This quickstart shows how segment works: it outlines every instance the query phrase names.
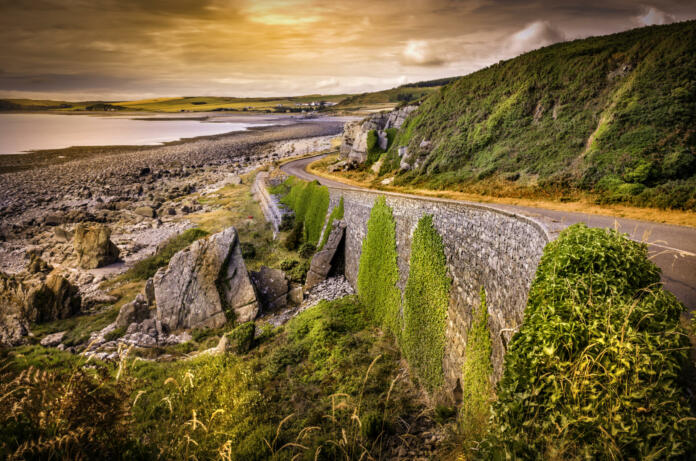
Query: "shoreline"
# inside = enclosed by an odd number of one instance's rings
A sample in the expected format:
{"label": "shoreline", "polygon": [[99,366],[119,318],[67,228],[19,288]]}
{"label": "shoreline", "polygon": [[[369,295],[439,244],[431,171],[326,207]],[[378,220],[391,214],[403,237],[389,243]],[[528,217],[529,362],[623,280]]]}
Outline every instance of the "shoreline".
{"label": "shoreline", "polygon": [[[244,130],[232,131],[216,134],[190,137],[149,145],[128,145],[76,146],[60,148],[35,150],[26,152],[0,155],[0,177],[8,173],[31,170],[47,166],[96,157],[147,151],[160,148],[179,146],[189,144],[193,145],[200,141],[214,141],[229,138],[242,137],[250,133],[277,130],[290,126],[308,124],[335,124],[344,122],[342,117],[300,118],[296,116],[281,114],[241,115],[243,114],[221,115],[213,113],[203,116],[199,113],[196,117],[181,117],[177,114],[177,118],[198,120],[220,118],[233,118],[235,122],[246,123],[258,123],[263,125],[251,126]],[[137,115],[158,114],[153,112],[141,112]],[[101,113],[79,115],[102,115]],[[44,111],[32,113],[47,113]],[[213,121],[208,123],[217,123]]]}

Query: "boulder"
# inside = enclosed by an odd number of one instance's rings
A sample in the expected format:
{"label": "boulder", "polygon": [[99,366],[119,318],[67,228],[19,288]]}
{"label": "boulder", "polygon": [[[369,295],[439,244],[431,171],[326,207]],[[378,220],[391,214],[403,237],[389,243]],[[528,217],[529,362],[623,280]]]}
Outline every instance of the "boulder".
{"label": "boulder", "polygon": [[304,296],[304,291],[302,286],[298,285],[290,289],[288,293],[288,299],[291,304],[295,305],[299,305],[303,302]]}
{"label": "boulder", "polygon": [[255,286],[264,310],[271,311],[287,307],[288,287],[288,281],[283,271],[278,269],[273,269],[263,265],[258,272],[251,272],[251,278]]}
{"label": "boulder", "polygon": [[143,206],[141,207],[137,207],[134,211],[135,214],[145,217],[150,218],[155,218],[156,216],[155,210],[152,207],[148,206]]}
{"label": "boulder", "polygon": [[60,242],[69,242],[72,238],[72,234],[61,227],[54,227],[53,230],[55,238]]}
{"label": "boulder", "polygon": [[337,220],[333,222],[333,226],[326,243],[321,251],[317,252],[312,258],[309,271],[307,274],[304,290],[308,291],[326,278],[331,270],[336,258],[338,249],[342,241],[345,232],[346,224],[344,220]]}
{"label": "boulder", "polygon": [[21,344],[28,333],[28,323],[24,315],[24,299],[26,295],[26,289],[23,283],[17,277],[5,274],[0,271],[0,345],[13,346]]}
{"label": "boulder", "polygon": [[52,271],[44,282],[32,288],[27,295],[25,303],[25,315],[27,320],[38,323],[68,318],[72,316],[78,312],[81,306],[81,298],[78,288],[73,285],[66,279],[57,273]]}
{"label": "boulder", "polygon": [[135,299],[135,300],[122,306],[116,319],[116,328],[126,328],[132,323],[139,323],[150,317],[149,307],[146,299],[143,294],[138,294]]}
{"label": "boulder", "polygon": [[79,265],[85,269],[93,269],[105,266],[118,260],[119,250],[110,239],[111,231],[107,226],[99,224],[88,225],[84,224],[80,224],[76,227],[73,239],[73,245],[76,252],[77,252]]}
{"label": "boulder", "polygon": [[40,345],[47,347],[55,347],[59,345],[63,340],[67,332],[68,331],[63,331],[51,334],[50,334],[45,337],[40,341]]}
{"label": "boulder", "polygon": [[386,151],[388,146],[388,137],[386,131],[381,130],[377,132],[378,139],[378,143],[379,147],[382,151]]}
{"label": "boulder", "polygon": [[237,233],[235,228],[231,227],[208,238],[196,241],[189,247],[175,254],[170,261],[168,267],[158,270],[153,279],[156,305],[157,303],[156,318],[170,330],[182,328],[221,327],[229,320],[244,322],[252,320],[257,316],[259,309],[255,291],[243,260]]}

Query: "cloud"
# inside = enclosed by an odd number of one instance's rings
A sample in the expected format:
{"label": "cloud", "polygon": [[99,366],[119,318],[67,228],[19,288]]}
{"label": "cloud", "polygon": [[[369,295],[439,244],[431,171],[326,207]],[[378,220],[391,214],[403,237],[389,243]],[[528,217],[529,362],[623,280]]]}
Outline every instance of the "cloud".
{"label": "cloud", "polygon": [[429,42],[422,40],[409,40],[406,44],[401,54],[401,63],[405,65],[420,66],[440,66],[446,63],[445,57],[438,55]]}
{"label": "cloud", "polygon": [[662,25],[669,24],[676,21],[675,16],[667,13],[661,10],[654,7],[644,7],[643,14],[640,15],[633,18],[635,22],[639,25],[643,26],[658,25]]}
{"label": "cloud", "polygon": [[513,34],[507,41],[507,51],[513,55],[517,55],[529,51],[563,41],[566,39],[565,33],[552,25],[549,21],[543,21],[539,20],[529,24],[521,30]]}
{"label": "cloud", "polygon": [[338,87],[340,83],[338,79],[336,78],[327,78],[329,79],[319,80],[315,86],[319,89],[332,89]]}

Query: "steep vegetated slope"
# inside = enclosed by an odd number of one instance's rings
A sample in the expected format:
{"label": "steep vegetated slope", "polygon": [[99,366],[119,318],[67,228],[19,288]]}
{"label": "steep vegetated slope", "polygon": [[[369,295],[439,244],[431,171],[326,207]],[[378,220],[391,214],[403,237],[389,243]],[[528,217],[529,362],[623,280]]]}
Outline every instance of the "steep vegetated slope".
{"label": "steep vegetated slope", "polygon": [[471,74],[443,87],[425,100],[404,124],[390,150],[381,174],[399,169],[398,147],[408,146],[407,160],[412,169],[397,178],[396,184],[415,184],[432,188],[466,188],[478,192],[533,191],[561,195],[579,191],[593,192],[603,202],[627,201],[633,204],[696,210],[696,22],[690,21],[671,25],[641,28],[622,33],[559,44],[531,52]]}

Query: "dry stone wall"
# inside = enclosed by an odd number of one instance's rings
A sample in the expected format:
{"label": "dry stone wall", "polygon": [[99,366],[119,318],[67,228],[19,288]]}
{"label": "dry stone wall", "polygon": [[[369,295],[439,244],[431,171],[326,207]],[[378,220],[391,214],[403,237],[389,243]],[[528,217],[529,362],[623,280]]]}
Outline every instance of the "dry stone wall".
{"label": "dry stone wall", "polygon": [[363,240],[366,234],[370,211],[378,195],[385,195],[387,203],[392,209],[395,218],[399,274],[399,287],[403,293],[408,275],[411,239],[419,218],[425,214],[432,214],[434,225],[443,238],[449,273],[452,279],[446,334],[447,341],[443,366],[448,388],[454,391],[460,378],[467,340],[466,335],[474,310],[480,303],[480,288],[485,286],[489,311],[493,350],[494,378],[498,379],[502,372],[503,356],[508,342],[522,321],[529,289],[544,247],[550,238],[545,226],[533,220],[481,205],[468,205],[460,202],[410,198],[404,194],[381,193],[329,186],[331,199],[330,208],[338,205],[341,195],[344,199],[346,229],[345,246],[345,276],[355,288]]}

